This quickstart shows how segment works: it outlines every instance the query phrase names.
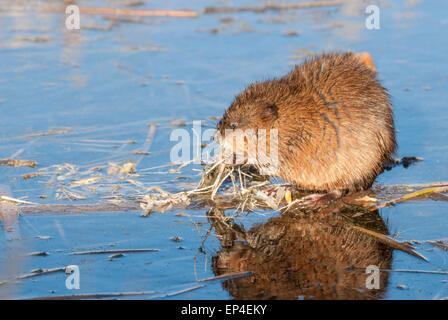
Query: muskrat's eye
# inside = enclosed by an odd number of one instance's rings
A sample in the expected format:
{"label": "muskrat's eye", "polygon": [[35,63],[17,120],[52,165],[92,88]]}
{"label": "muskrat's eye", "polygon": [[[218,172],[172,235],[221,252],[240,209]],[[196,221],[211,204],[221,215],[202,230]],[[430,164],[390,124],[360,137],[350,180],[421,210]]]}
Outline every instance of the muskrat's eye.
{"label": "muskrat's eye", "polygon": [[267,104],[264,108],[261,114],[261,117],[263,121],[276,121],[274,120],[278,119],[278,108],[275,104],[271,103],[273,104]]}
{"label": "muskrat's eye", "polygon": [[233,130],[237,128],[237,124],[236,123],[232,123],[230,127],[232,128],[230,129],[234,129]]}

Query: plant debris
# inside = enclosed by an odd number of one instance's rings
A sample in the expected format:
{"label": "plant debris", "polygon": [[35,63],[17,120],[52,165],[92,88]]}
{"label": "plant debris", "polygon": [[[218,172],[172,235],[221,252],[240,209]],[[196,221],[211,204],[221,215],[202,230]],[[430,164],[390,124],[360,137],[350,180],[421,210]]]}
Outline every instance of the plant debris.
{"label": "plant debris", "polygon": [[113,254],[108,257],[109,260],[111,261],[116,258],[123,257],[124,257],[124,254],[122,253],[115,253],[117,254]]}
{"label": "plant debris", "polygon": [[6,166],[17,167],[22,167],[24,166],[28,167],[35,168],[37,164],[35,161],[29,160],[22,160],[4,159],[0,159],[0,165]]}
{"label": "plant debris", "polygon": [[277,10],[275,11],[284,10],[297,9],[319,7],[324,7],[341,6],[343,3],[343,1],[315,1],[317,2],[301,3],[268,3],[263,5],[255,6],[231,7],[232,6],[222,7],[207,7],[203,10],[205,14],[214,13],[226,13],[239,12],[250,11],[259,13],[264,12],[270,10]]}
{"label": "plant debris", "polygon": [[49,255],[49,252],[47,251],[43,251],[39,252],[33,252],[28,255],[30,256],[45,256]]}
{"label": "plant debris", "polygon": [[126,253],[130,253],[149,252],[156,252],[160,251],[159,249],[147,248],[143,249],[124,249],[104,250],[84,251],[74,252],[70,253],[73,255],[78,255],[97,254],[102,254],[121,253],[119,254]]}
{"label": "plant debris", "polygon": [[426,196],[430,196],[432,194],[444,193],[448,192],[448,186],[442,186],[440,187],[432,187],[416,191],[405,195],[399,198],[393,199],[374,207],[370,210],[375,210],[389,206],[399,203],[407,201],[412,200]]}
{"label": "plant debris", "polygon": [[426,241],[426,243],[428,243],[444,250],[448,251],[448,242],[442,240],[439,240],[435,241]]}
{"label": "plant debris", "polygon": [[32,178],[44,175],[46,174],[43,172],[34,172],[36,173],[24,174],[23,173],[22,178],[26,180]]}

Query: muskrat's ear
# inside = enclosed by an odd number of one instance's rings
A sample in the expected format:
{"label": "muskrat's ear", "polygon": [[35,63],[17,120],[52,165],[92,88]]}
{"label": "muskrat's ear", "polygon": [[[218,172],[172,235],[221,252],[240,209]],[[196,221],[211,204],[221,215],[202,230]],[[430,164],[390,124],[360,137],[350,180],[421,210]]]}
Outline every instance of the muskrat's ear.
{"label": "muskrat's ear", "polygon": [[262,120],[267,122],[270,121],[276,121],[274,120],[278,119],[278,107],[274,104],[267,104],[264,108],[261,113],[261,118]]}
{"label": "muskrat's ear", "polygon": [[377,70],[376,69],[375,65],[371,56],[368,52],[362,52],[354,54],[355,57],[368,68],[372,71],[376,73]]}

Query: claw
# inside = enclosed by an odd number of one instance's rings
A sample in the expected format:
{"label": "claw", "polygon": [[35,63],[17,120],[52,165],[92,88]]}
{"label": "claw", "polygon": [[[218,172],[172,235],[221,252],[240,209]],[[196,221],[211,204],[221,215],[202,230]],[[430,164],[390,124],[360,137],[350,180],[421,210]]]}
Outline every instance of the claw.
{"label": "claw", "polygon": [[341,197],[342,193],[338,190],[334,190],[330,192],[325,194],[313,194],[306,196],[302,198],[302,204],[307,207],[311,209],[315,209],[324,207],[326,206],[334,200],[338,199]]}

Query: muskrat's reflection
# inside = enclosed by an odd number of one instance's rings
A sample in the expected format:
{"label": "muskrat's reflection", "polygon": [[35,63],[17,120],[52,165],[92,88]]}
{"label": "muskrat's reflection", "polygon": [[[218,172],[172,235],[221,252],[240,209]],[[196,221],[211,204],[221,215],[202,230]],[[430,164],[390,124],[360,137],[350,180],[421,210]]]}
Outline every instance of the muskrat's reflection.
{"label": "muskrat's reflection", "polygon": [[372,237],[352,227],[355,223],[382,233],[387,233],[387,228],[377,212],[361,215],[362,219],[356,218],[359,214],[337,211],[313,214],[306,214],[297,210],[284,213],[281,216],[269,219],[265,224],[256,226],[247,231],[236,224],[230,225],[216,218],[224,212],[212,208],[208,214],[216,216],[210,220],[220,239],[222,248],[213,259],[213,270],[216,275],[237,272],[252,271],[254,276],[228,280],[222,285],[235,299],[296,299],[300,297],[318,299],[380,299],[387,284],[387,273],[380,273],[380,289],[366,289],[366,269],[348,268],[354,266],[361,268],[373,265],[383,268],[389,268],[392,260],[392,250]]}

